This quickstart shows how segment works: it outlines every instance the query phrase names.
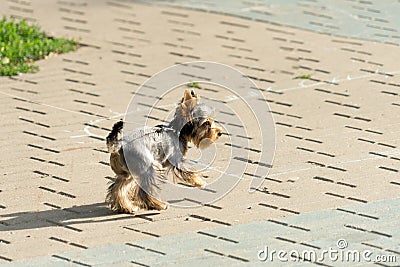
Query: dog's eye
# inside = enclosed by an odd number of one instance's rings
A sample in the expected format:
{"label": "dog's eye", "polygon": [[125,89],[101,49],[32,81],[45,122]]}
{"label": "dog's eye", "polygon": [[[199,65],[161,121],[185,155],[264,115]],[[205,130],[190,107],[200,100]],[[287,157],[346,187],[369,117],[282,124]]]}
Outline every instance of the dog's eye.
{"label": "dog's eye", "polygon": [[211,126],[211,122],[207,120],[204,122],[203,122],[202,126],[210,127]]}

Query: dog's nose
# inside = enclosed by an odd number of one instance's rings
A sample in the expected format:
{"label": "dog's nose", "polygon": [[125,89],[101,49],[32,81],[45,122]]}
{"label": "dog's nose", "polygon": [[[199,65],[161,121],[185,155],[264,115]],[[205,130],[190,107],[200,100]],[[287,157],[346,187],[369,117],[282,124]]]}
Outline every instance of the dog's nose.
{"label": "dog's nose", "polygon": [[222,136],[222,132],[218,132],[217,134],[219,137]]}

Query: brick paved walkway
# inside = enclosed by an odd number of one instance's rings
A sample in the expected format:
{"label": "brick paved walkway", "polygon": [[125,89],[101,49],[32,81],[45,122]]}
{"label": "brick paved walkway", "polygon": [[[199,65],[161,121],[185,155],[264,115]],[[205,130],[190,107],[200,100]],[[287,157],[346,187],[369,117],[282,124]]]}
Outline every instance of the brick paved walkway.
{"label": "brick paved walkway", "polygon": [[[40,73],[0,78],[0,87],[3,179],[0,188],[0,263],[61,265],[130,264],[154,265],[191,264],[194,260],[204,264],[253,265],[257,262],[256,253],[267,244],[273,249],[306,248],[325,249],[343,237],[349,244],[349,248],[371,249],[376,253],[397,255],[399,262],[399,199],[400,188],[399,89],[398,40],[395,32],[384,38],[371,27],[353,26],[370,39],[378,42],[348,38],[358,37],[342,31],[342,37],[215,13],[127,1],[86,0],[72,1],[7,1],[0,1],[0,14],[36,22],[51,35],[75,37],[84,45],[76,52],[58,56],[39,62]],[[230,156],[232,145],[225,135],[216,145],[219,159],[210,171],[211,180],[227,162],[243,162],[241,154],[249,153],[248,169],[236,187],[225,197],[211,204],[196,208],[171,208],[164,212],[142,211],[136,216],[112,214],[104,203],[106,186],[113,174],[109,166],[104,139],[113,123],[123,117],[130,100],[138,86],[154,74],[174,64],[198,60],[215,61],[234,67],[246,74],[260,87],[271,108],[276,128],[276,149],[273,165],[259,190],[249,195],[247,191],[260,154],[264,148],[258,145],[259,132],[250,117],[244,119],[245,125],[229,133],[238,137],[240,128],[246,128],[250,146],[238,146],[239,154]],[[399,29],[397,19],[389,16],[399,5],[370,4],[346,1],[341,14],[330,8],[320,8],[318,21],[334,14],[342,16],[344,11],[357,15],[374,9],[382,10],[369,25],[380,25],[378,18],[387,20],[388,28]],[[226,89],[203,87],[198,94],[233,108],[240,107],[241,101]],[[306,18],[299,27],[313,21],[315,16],[305,13],[305,4],[321,6],[320,2],[292,1],[301,8],[292,11]],[[160,104],[172,107],[181,91],[177,89],[162,97]],[[220,113],[218,118],[222,125],[234,127],[236,116]],[[153,103],[155,94],[150,90],[141,96],[143,107]],[[149,124],[158,124],[165,114],[156,111]],[[280,16],[287,19],[285,25],[292,25],[295,16]],[[340,24],[342,29],[354,23],[349,19]],[[276,9],[271,1],[267,7],[287,12],[292,8]],[[257,100],[256,105],[265,106],[265,101]],[[338,265],[326,260],[327,265]],[[299,75],[309,79],[296,79]]]}

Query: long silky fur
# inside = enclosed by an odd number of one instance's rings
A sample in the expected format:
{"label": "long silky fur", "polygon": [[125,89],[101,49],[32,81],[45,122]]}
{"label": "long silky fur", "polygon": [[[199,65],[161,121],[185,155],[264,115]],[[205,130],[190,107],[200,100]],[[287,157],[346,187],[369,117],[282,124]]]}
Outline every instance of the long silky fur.
{"label": "long silky fur", "polygon": [[139,208],[133,201],[135,198],[135,189],[137,186],[133,178],[126,177],[120,176],[116,176],[118,177],[114,181],[110,183],[107,194],[106,201],[110,206],[111,210],[122,213],[132,213],[136,212]]}
{"label": "long silky fur", "polygon": [[150,195],[139,186],[136,186],[134,190],[135,200],[134,198],[134,203],[138,206],[143,209],[152,210],[152,209],[159,210],[163,210],[167,208],[168,206],[167,204],[161,201]]}
{"label": "long silky fur", "polygon": [[202,178],[202,174],[194,172],[194,171],[181,168],[180,168],[176,166],[171,166],[169,170],[170,173],[171,171],[175,182],[181,181],[187,184],[197,187],[204,187],[206,183],[204,181]]}

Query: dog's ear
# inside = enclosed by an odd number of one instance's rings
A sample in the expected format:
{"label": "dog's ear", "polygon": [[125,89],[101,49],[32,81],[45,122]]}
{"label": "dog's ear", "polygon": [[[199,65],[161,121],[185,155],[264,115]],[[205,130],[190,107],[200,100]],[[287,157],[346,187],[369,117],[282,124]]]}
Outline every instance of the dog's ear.
{"label": "dog's ear", "polygon": [[184,113],[189,112],[196,106],[200,98],[199,97],[195,92],[193,89],[186,89],[184,93],[184,95],[181,102],[182,109]]}
{"label": "dog's ear", "polygon": [[182,103],[188,101],[188,100],[192,100],[194,99],[199,100],[199,96],[197,95],[193,89],[186,89],[184,93],[183,100],[182,98]]}

